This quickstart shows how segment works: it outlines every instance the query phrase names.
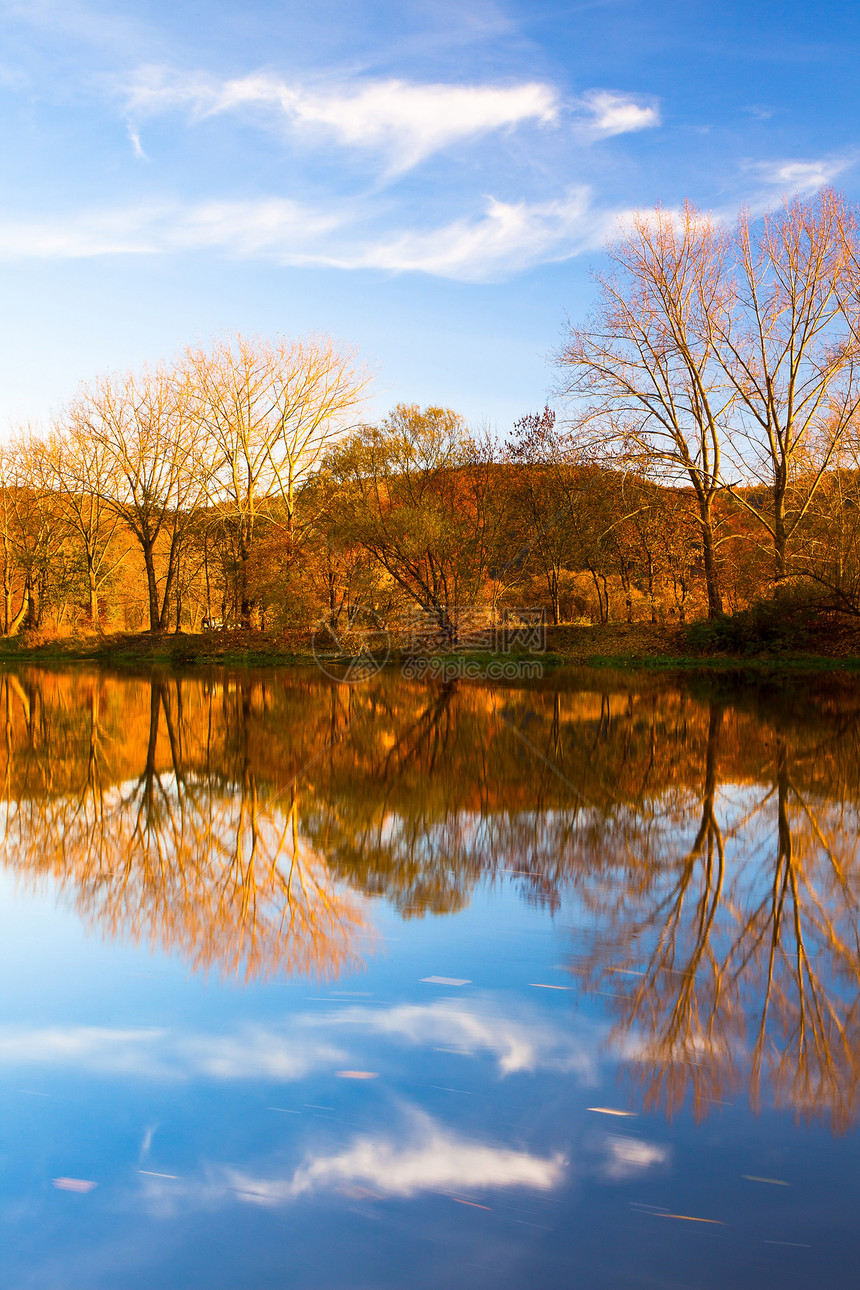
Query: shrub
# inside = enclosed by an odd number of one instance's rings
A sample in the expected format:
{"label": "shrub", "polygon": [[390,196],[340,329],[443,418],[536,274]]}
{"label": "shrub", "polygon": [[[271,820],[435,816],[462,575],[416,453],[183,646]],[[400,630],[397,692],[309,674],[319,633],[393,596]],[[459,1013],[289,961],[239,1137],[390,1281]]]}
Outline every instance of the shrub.
{"label": "shrub", "polygon": [[732,615],[723,614],[712,620],[699,620],[690,625],[687,632],[687,645],[692,651],[700,653],[728,653],[732,654],[779,653],[801,650],[809,645],[812,609],[808,593],[795,587],[776,594],[772,599],[754,601],[747,609]]}

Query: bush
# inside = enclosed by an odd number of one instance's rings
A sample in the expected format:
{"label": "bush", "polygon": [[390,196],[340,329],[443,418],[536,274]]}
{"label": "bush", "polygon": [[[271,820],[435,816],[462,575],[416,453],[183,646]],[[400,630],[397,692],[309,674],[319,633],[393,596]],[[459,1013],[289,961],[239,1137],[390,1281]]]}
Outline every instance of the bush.
{"label": "bush", "polygon": [[771,599],[756,601],[745,610],[733,615],[721,615],[715,619],[697,621],[690,625],[687,634],[687,644],[692,651],[700,653],[724,653],[745,655],[759,653],[780,653],[797,651],[809,647],[812,609],[808,595],[796,587],[777,594]]}

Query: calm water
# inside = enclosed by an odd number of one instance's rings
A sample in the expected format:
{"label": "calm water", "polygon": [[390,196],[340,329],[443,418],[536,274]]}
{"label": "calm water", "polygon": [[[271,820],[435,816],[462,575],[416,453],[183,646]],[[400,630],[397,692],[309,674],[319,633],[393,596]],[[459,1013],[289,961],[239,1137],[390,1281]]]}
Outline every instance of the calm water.
{"label": "calm water", "polygon": [[658,679],[583,674],[549,689],[425,685],[390,674],[353,689],[305,672],[172,676],[27,669],[1,675],[3,823],[0,1044],[0,1281],[6,1290],[311,1290],[690,1287],[849,1287],[857,1283],[859,1185],[855,1125],[860,1097],[860,854],[860,690],[682,688]]}

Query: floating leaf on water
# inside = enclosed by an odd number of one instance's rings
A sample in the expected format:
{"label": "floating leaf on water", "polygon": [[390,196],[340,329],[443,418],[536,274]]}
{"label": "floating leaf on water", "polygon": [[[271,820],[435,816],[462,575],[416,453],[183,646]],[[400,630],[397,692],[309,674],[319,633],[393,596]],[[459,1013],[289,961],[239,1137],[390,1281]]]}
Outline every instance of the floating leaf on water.
{"label": "floating leaf on water", "polygon": [[427,983],[451,986],[461,986],[472,983],[467,979],[461,979],[438,976],[428,976],[430,977],[420,979],[422,983]]}

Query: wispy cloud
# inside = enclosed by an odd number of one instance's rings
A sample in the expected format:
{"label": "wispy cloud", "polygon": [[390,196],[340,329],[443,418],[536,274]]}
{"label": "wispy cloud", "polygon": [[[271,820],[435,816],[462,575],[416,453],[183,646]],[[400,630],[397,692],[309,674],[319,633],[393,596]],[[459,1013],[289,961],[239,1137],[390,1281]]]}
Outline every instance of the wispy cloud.
{"label": "wispy cloud", "polygon": [[354,1043],[381,1038],[415,1046],[445,1045],[473,1058],[486,1053],[497,1059],[500,1075],[550,1069],[577,1074],[584,1083],[593,1083],[597,1075],[597,1033],[586,1028],[575,1036],[546,1022],[538,1013],[522,1009],[515,1014],[500,1011],[498,1004],[479,998],[468,1004],[443,1001],[427,1004],[404,1004],[388,1008],[346,1007],[319,1014],[314,1012],[294,1014],[286,1024],[246,1025],[232,1032],[179,1034],[171,1030],[73,1026],[0,1028],[0,1067],[41,1065],[82,1070],[100,1074],[131,1073],[145,1078],[166,1079],[200,1078],[221,1081],[256,1079],[298,1080],[313,1072],[355,1066]]}
{"label": "wispy cloud", "polygon": [[129,125],[128,131],[129,137],[135,156],[143,160],[149,160],[144,150],[139,133],[137,130]]}
{"label": "wispy cloud", "polygon": [[768,106],[757,104],[752,104],[741,108],[742,111],[756,120],[761,121],[765,121],[771,119],[775,113],[775,109]]}
{"label": "wispy cloud", "polygon": [[342,219],[335,211],[323,212],[280,197],[250,201],[211,201],[191,204],[167,203],[120,209],[85,211],[58,219],[0,219],[0,259],[68,259],[115,255],[153,254],[175,250],[220,249],[233,254],[252,256],[277,254],[284,257],[310,246],[314,239],[335,229]]}
{"label": "wispy cloud", "polygon": [[135,119],[184,108],[197,120],[229,112],[264,110],[297,135],[329,140],[342,146],[383,154],[390,171],[400,173],[453,144],[530,122],[551,123],[558,119],[559,102],[556,90],[540,81],[506,85],[421,84],[398,79],[367,81],[361,84],[314,88],[290,83],[263,71],[224,81],[198,74],[185,75],[160,68],[145,68],[123,90],[128,113]]}
{"label": "wispy cloud", "polygon": [[495,280],[542,263],[564,260],[602,243],[608,216],[591,210],[589,189],[579,187],[558,200],[541,203],[518,202],[510,203],[489,197],[483,215],[459,219],[435,229],[404,231],[329,255],[322,262],[346,268],[378,268],[395,272],[418,272],[467,281]]}
{"label": "wispy cloud", "polygon": [[670,1153],[668,1148],[642,1139],[619,1135],[607,1135],[604,1144],[604,1161],[598,1172],[609,1181],[618,1182],[625,1181],[659,1165],[664,1165],[669,1161]]}
{"label": "wispy cloud", "polygon": [[232,1034],[180,1035],[159,1029],[117,1029],[106,1027],[54,1027],[38,1028],[0,1028],[0,1068],[12,1066],[46,1066],[67,1070],[81,1070],[104,1076],[124,1074],[155,1080],[201,1078],[222,1081],[265,1080],[296,1081],[317,1070],[334,1068],[345,1060],[345,1052],[323,1038],[308,1034],[298,1036],[276,1027],[248,1026]]}
{"label": "wispy cloud", "polygon": [[389,174],[401,174],[434,154],[459,143],[528,124],[553,125],[568,121],[580,142],[590,142],[624,133],[637,132],[660,124],[657,100],[615,91],[592,90],[566,105],[555,86],[532,80],[507,85],[424,83],[393,79],[315,87],[286,81],[266,71],[223,80],[200,73],[180,73],[161,67],[147,67],[119,88],[128,114],[135,122],[170,111],[184,110],[195,122],[227,113],[258,113],[299,139],[322,141],[383,156]]}
{"label": "wispy cloud", "polygon": [[348,1008],[326,1016],[323,1024],[336,1030],[347,1027],[361,1033],[380,1035],[415,1045],[446,1045],[472,1057],[485,1051],[497,1058],[501,1075],[545,1069],[554,1069],[578,1074],[584,1082],[593,1082],[597,1077],[596,1042],[592,1035],[575,1037],[532,1015],[512,1016],[478,999],[469,1006],[443,1001],[427,1005],[404,1004],[389,1008]]}
{"label": "wispy cloud", "polygon": [[272,1208],[288,1204],[307,1194],[359,1186],[379,1197],[410,1198],[425,1192],[480,1191],[520,1187],[546,1192],[559,1186],[565,1178],[567,1163],[561,1154],[542,1156],[453,1133],[424,1112],[410,1106],[405,1124],[396,1135],[367,1133],[355,1136],[342,1150],[331,1154],[309,1153],[299,1167],[289,1172],[210,1167],[203,1179],[164,1183],[148,1177],[141,1187],[146,1204],[155,1212],[174,1212],[186,1206],[210,1208],[233,1200]]}
{"label": "wispy cloud", "polygon": [[163,1069],[154,1055],[163,1042],[166,1032],[156,1029],[122,1029],[106,1027],[55,1026],[41,1028],[5,1027],[0,1030],[0,1067],[23,1065],[47,1065],[56,1067],[81,1068],[108,1074],[157,1070],[161,1074]]}
{"label": "wispy cloud", "polygon": [[582,96],[581,106],[586,114],[582,129],[593,139],[605,138],[615,135],[639,131],[658,126],[661,120],[659,107],[655,100],[642,98],[616,92],[595,90]]}
{"label": "wispy cloud", "polygon": [[838,176],[854,164],[853,158],[831,156],[817,159],[786,159],[768,162],[750,163],[745,169],[778,195],[792,195],[809,196],[830,183]]}
{"label": "wispy cloud", "polygon": [[337,202],[328,212],[278,197],[253,201],[211,201],[182,206],[176,203],[128,209],[84,212],[61,219],[0,219],[0,259],[68,259],[98,256],[154,254],[180,251],[213,250],[240,257],[273,259],[281,264],[422,273],[468,281],[499,279],[542,262],[563,260],[601,243],[609,216],[591,209],[587,188],[570,190],[563,198],[543,203],[508,203],[490,197],[482,214],[455,220],[436,228],[360,234],[349,227],[346,204]]}

